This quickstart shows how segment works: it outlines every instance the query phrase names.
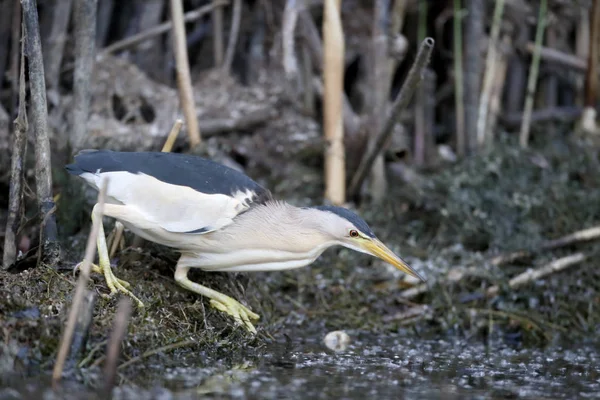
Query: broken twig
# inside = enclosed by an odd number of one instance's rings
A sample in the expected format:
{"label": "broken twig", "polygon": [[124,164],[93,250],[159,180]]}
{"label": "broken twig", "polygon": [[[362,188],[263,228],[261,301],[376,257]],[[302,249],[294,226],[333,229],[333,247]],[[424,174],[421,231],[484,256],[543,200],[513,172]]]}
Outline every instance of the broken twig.
{"label": "broken twig", "polygon": [[399,118],[401,113],[409,103],[414,93],[422,78],[423,72],[429,61],[435,42],[433,38],[427,37],[422,42],[415,60],[401,89],[392,106],[383,129],[379,132],[375,141],[375,146],[363,157],[355,174],[351,182],[349,193],[352,197],[358,193],[363,181],[384,144],[392,133],[393,129]]}
{"label": "broken twig", "polygon": [[172,128],[165,142],[161,151],[162,152],[171,152],[172,149],[176,139],[180,132],[183,122],[181,119],[177,119]]}

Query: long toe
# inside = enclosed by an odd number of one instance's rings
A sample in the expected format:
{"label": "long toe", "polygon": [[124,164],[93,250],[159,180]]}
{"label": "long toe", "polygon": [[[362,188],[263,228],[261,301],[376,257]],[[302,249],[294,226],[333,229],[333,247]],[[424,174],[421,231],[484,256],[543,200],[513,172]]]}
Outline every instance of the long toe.
{"label": "long toe", "polygon": [[120,279],[115,276],[110,267],[107,267],[104,271],[105,279],[110,290],[112,295],[117,294],[115,293],[120,292],[128,296],[134,300],[139,309],[144,309],[144,304],[127,288],[131,287],[130,283]]}
{"label": "long toe", "polygon": [[259,316],[251,311],[246,307],[240,303],[233,299],[228,298],[223,301],[211,299],[210,304],[213,307],[233,317],[235,321],[239,324],[243,326],[250,332],[254,334],[257,332],[250,319],[258,320]]}

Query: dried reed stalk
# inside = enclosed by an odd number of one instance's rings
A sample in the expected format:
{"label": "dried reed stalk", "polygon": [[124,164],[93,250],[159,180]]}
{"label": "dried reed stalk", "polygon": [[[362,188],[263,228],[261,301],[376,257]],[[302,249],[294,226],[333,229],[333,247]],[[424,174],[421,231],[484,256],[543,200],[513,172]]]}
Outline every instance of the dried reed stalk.
{"label": "dried reed stalk", "polygon": [[491,30],[486,57],[482,91],[479,103],[479,109],[476,127],[477,146],[482,147],[486,141],[486,137],[490,132],[485,128],[488,126],[487,117],[490,106],[493,85],[495,81],[497,56],[498,56],[498,43],[505,0],[496,0],[495,5]]}
{"label": "dried reed stalk", "polygon": [[172,149],[178,135],[179,135],[183,122],[181,119],[177,119],[172,128],[161,150],[161,152],[171,152]]}
{"label": "dried reed stalk", "polygon": [[543,41],[544,33],[546,25],[547,0],[541,0],[539,10],[537,27],[536,31],[535,46],[530,67],[527,88],[523,119],[522,121],[519,140],[521,147],[525,148],[528,147],[529,138],[531,123],[531,116],[533,108],[534,96],[537,85],[537,79],[539,71],[540,57],[541,48]]}
{"label": "dried reed stalk", "polygon": [[170,0],[171,10],[171,16],[173,24],[173,33],[176,63],[177,81],[180,99],[187,125],[188,136],[191,148],[194,148],[201,144],[201,139],[196,112],[195,102],[193,94],[187,49],[185,28],[184,24],[182,0]]}
{"label": "dried reed stalk", "polygon": [[344,203],[346,198],[345,187],[345,157],[342,100],[344,72],[344,59],[345,45],[340,14],[341,0],[324,0],[323,35],[323,77],[324,89],[323,98],[324,130],[327,143],[325,154],[325,198],[333,204],[340,205]]}

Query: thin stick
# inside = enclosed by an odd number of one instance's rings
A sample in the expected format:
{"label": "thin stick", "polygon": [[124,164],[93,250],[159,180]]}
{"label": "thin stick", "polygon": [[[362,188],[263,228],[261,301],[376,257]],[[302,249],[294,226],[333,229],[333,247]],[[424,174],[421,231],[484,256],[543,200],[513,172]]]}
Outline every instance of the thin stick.
{"label": "thin stick", "polygon": [[521,126],[520,137],[520,145],[524,148],[528,147],[530,128],[531,116],[533,108],[534,96],[536,90],[540,59],[540,51],[544,35],[546,19],[547,0],[541,0],[539,11],[535,42],[536,46],[533,53],[532,60],[529,73],[526,98],[524,110],[524,115]]}
{"label": "thin stick", "polygon": [[495,82],[494,76],[496,71],[495,64],[498,51],[499,36],[504,6],[504,0],[496,0],[493,16],[490,38],[487,51],[485,63],[485,68],[482,91],[479,104],[479,110],[476,129],[477,133],[477,143],[480,147],[484,144],[487,133],[486,131],[488,110],[494,82]]}
{"label": "thin stick", "polygon": [[538,253],[542,251],[551,250],[581,242],[594,240],[600,238],[600,226],[597,226],[577,231],[557,239],[549,240],[541,244],[537,249],[530,251],[522,250],[494,257],[490,261],[493,265],[498,266],[509,262],[513,262],[519,259]]}
{"label": "thin stick", "polygon": [[[173,25],[172,21],[168,21],[149,29],[116,42],[102,49],[98,55],[100,57],[135,46],[145,41],[172,30]],[[221,0],[214,0],[212,5],[207,5],[185,13],[183,17],[185,23],[197,21],[212,11],[214,7],[220,7],[229,4],[229,1]]]}
{"label": "thin stick", "polygon": [[35,133],[35,156],[36,192],[41,222],[41,254],[47,263],[53,264],[60,255],[60,245],[58,241],[58,232],[54,213],[55,205],[52,194],[51,154],[48,130],[46,92],[42,51],[39,32],[37,7],[35,0],[22,0],[23,19],[25,23],[26,41],[28,56],[32,128]]}
{"label": "thin stick", "polygon": [[98,210],[98,218],[93,218],[93,225],[87,242],[85,254],[80,270],[80,273],[65,329],[62,335],[56,362],[53,369],[52,379],[55,389],[61,378],[65,361],[67,356],[72,339],[77,318],[80,311],[81,304],[87,290],[86,286],[89,279],[92,261],[95,255],[96,247],[96,242],[104,210],[105,197],[108,183],[108,179],[106,177],[103,181],[102,186],[98,194],[97,204]]}
{"label": "thin stick", "polygon": [[186,36],[183,15],[183,11],[182,0],[170,0],[171,8],[171,16],[173,23],[173,32],[176,62],[177,81],[180,99],[187,125],[187,130],[191,148],[197,147],[201,142],[197,116],[191,81],[186,41]]}
{"label": "thin stick", "polygon": [[345,46],[340,14],[340,0],[324,0],[323,37],[324,56],[323,61],[323,81],[324,85],[323,104],[323,122],[326,139],[328,143],[325,153],[325,198],[334,204],[339,205],[345,203],[345,159],[342,99],[344,72],[344,56]]}
{"label": "thin stick", "polygon": [[[14,135],[13,150],[11,162],[11,171],[8,212],[4,244],[3,263],[3,268],[6,269],[15,262],[17,254],[16,233],[19,227],[23,194],[24,157],[26,152],[28,123],[27,119],[26,104],[25,59],[24,61],[25,47],[24,39],[21,43],[21,58],[19,88],[19,100],[18,115],[14,122]],[[24,33],[24,25],[22,28],[22,36]]]}
{"label": "thin stick", "polygon": [[212,3],[213,40],[213,48],[215,65],[219,67],[222,65],[223,61],[223,10],[221,6],[215,3],[219,3],[219,1],[217,0],[213,0]]}
{"label": "thin stick", "polygon": [[93,317],[94,308],[96,299],[96,293],[85,289],[79,313],[78,311],[76,320],[68,358],[65,362],[67,370],[73,367],[77,364],[77,358],[82,349],[83,349],[89,333],[89,331]]}
{"label": "thin stick", "polygon": [[234,55],[239,33],[242,7],[242,0],[234,0],[233,7],[233,13],[231,25],[231,29],[229,37],[228,46],[226,51],[225,58],[223,64],[222,69],[225,74],[229,74],[233,60]]}
{"label": "thin stick", "polygon": [[125,336],[130,318],[132,309],[132,300],[128,297],[123,297],[119,301],[112,332],[107,347],[107,354],[104,367],[104,388],[103,386],[104,397],[110,399],[112,396],[112,389],[114,389],[117,372],[117,366],[120,353],[121,344]]}
{"label": "thin stick", "polygon": [[87,124],[89,116],[89,110],[91,99],[91,91],[90,86],[92,78],[94,74],[95,50],[96,19],[97,0],[77,0],[74,6],[75,34],[75,61],[73,99],[74,107],[72,117],[72,131],[70,137],[72,150],[76,152],[81,149],[87,136]]}
{"label": "thin stick", "polygon": [[[574,70],[574,72],[578,73],[587,71],[587,64],[585,59],[580,56],[566,53],[557,49],[554,49],[549,47],[539,46],[540,55],[540,59],[549,63],[554,63]],[[536,49],[536,44],[533,42],[526,42],[524,50],[531,54],[535,53]]]}
{"label": "thin stick", "polygon": [[462,42],[463,38],[462,31],[462,15],[461,0],[454,0],[453,36],[454,56],[454,71],[456,119],[456,141],[457,153],[460,157],[465,156],[468,152],[468,145],[465,127],[464,81],[463,74],[463,47]]}
{"label": "thin stick", "polygon": [[183,122],[181,119],[177,119],[172,128],[165,142],[161,151],[164,152],[171,152],[172,149],[176,139],[181,129]]}
{"label": "thin stick", "polygon": [[194,340],[186,340],[168,345],[167,345],[154,349],[150,350],[144,353],[140,356],[134,357],[118,366],[119,370],[127,367],[128,366],[140,361],[151,356],[159,353],[164,352],[178,348],[187,346],[192,345],[198,343]]}
{"label": "thin stick", "polygon": [[[569,267],[580,263],[586,260],[589,257],[583,253],[577,253],[557,259],[537,269],[530,269],[516,276],[509,281],[509,287],[513,289],[549,275],[553,273],[559,272]],[[498,294],[499,290],[498,286],[494,285],[487,289],[486,294],[488,297],[492,297]]]}
{"label": "thin stick", "polygon": [[352,196],[356,195],[366,175],[378,154],[382,151],[383,145],[388,139],[392,132],[395,125],[399,118],[402,111],[406,108],[422,78],[423,72],[429,61],[432,50],[435,43],[434,38],[428,37],[423,40],[420,47],[414,62],[402,87],[397,97],[392,105],[390,113],[382,130],[378,133],[375,145],[363,158],[352,180],[349,191]]}

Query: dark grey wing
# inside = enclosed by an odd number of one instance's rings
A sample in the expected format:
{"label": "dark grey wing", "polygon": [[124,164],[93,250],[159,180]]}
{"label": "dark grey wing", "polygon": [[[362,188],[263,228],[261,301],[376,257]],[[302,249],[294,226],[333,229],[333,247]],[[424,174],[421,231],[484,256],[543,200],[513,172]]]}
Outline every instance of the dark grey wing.
{"label": "dark grey wing", "polygon": [[148,220],[158,224],[167,230],[174,232],[206,233],[227,225],[240,213],[248,209],[252,203],[261,203],[271,198],[270,192],[241,172],[209,160],[196,156],[173,153],[151,152],[118,152],[107,150],[85,150],[76,155],[74,163],[66,166],[70,174],[78,175],[97,188],[101,187],[101,179],[105,176],[109,178],[108,195],[124,204],[134,206],[145,215]]}
{"label": "dark grey wing", "polygon": [[253,193],[257,201],[263,201],[270,197],[270,192],[246,175],[234,169],[198,156],[177,153],[157,152],[120,152],[108,150],[83,150],[76,155],[74,164],[67,165],[67,170],[78,175],[77,171],[96,173],[97,171],[106,172],[124,171],[134,173],[143,173],[166,183],[181,186],[187,186],[202,193],[231,195],[240,191],[244,192],[249,191]]}

